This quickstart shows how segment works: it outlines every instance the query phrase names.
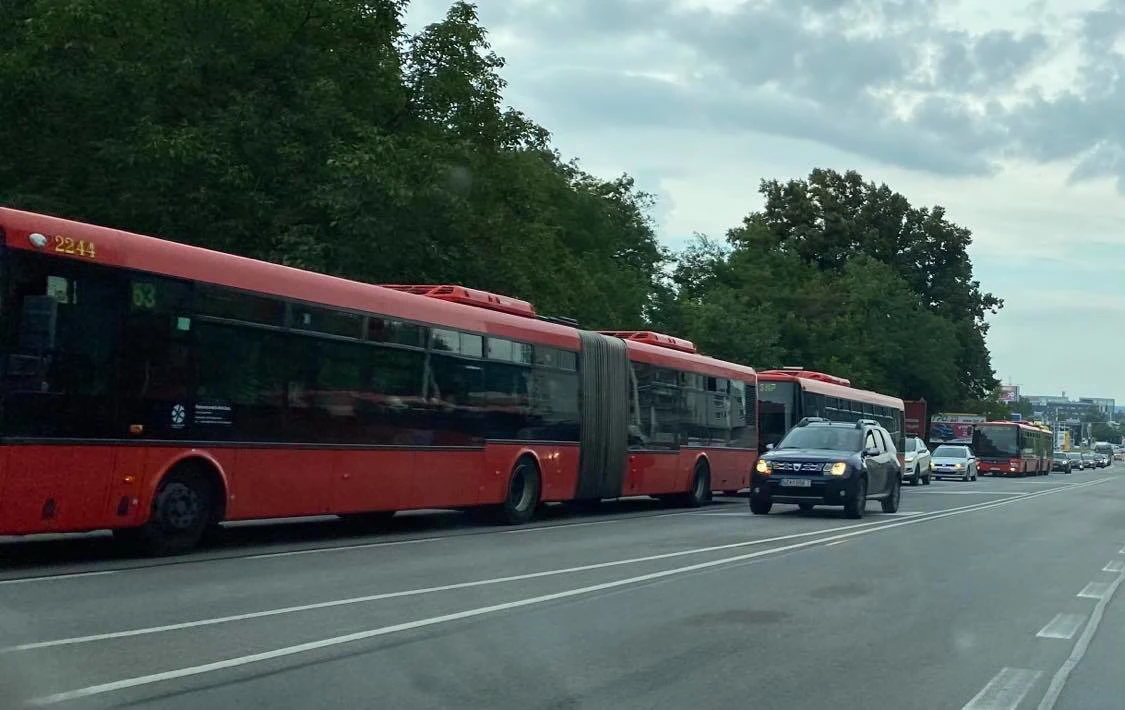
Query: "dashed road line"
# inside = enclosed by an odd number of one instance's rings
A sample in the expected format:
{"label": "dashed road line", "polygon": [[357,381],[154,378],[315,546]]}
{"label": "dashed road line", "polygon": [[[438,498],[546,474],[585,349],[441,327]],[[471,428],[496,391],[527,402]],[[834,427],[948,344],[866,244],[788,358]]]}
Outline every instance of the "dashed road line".
{"label": "dashed road line", "polygon": [[1104,598],[1108,592],[1110,587],[1110,583],[1102,582],[1089,582],[1077,595],[1078,597],[1096,599],[1100,600]]}
{"label": "dashed road line", "polygon": [[1083,658],[1103,617],[1105,609],[1114,594],[1125,578],[1125,572],[1121,572],[1114,581],[1108,584],[1106,590],[1097,603],[1086,626],[1068,658],[1054,675],[1050,684],[1037,710],[1052,710],[1060,695],[1071,673]]}
{"label": "dashed road line", "polygon": [[1102,571],[1115,573],[1125,571],[1125,561],[1117,560],[1112,560],[1105,565],[1102,569]]}
{"label": "dashed road line", "polygon": [[1083,614],[1077,614],[1059,613],[1046,625],[1037,633],[1037,637],[1055,639],[1071,639],[1078,631],[1087,618]]}
{"label": "dashed road line", "polygon": [[985,687],[964,706],[962,710],[1015,710],[1041,675],[1042,671],[1018,668],[1004,667],[993,677]]}

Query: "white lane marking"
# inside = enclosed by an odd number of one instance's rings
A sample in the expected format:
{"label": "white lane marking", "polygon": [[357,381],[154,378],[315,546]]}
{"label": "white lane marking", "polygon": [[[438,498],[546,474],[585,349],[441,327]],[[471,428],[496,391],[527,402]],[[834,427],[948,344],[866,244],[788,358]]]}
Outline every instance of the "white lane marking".
{"label": "white lane marking", "polygon": [[[0,649],[0,653],[26,651],[57,646],[70,645],[165,632],[300,612],[445,591],[511,582],[661,560],[690,555],[735,549],[744,547],[875,526],[883,524],[877,521],[850,525],[714,546],[560,569],[395,592],[383,593],[329,601],[163,625],[22,644]],[[959,513],[1000,506],[1016,501],[1010,500],[980,503],[942,511],[920,514],[937,518]],[[905,522],[918,522],[932,518],[921,519],[914,516]]]}
{"label": "white lane marking", "polygon": [[1016,496],[1025,496],[1030,494],[1027,492],[1012,492],[998,491],[976,490],[958,490],[940,491],[930,490],[928,491],[920,491],[919,494],[923,493],[929,495],[993,495]]}
{"label": "white lane marking", "polygon": [[1077,595],[1078,597],[1102,600],[1108,592],[1110,587],[1110,583],[1100,582],[1089,582]]}
{"label": "white lane marking", "polygon": [[1125,555],[1125,547],[1123,547],[1119,552],[1118,554]]}
{"label": "white lane marking", "polygon": [[553,593],[406,622],[237,657],[104,683],[32,699],[32,705],[49,705],[155,683],[238,667],[387,635],[495,613],[647,582],[723,566],[784,552],[811,547],[836,540],[842,540],[879,531],[929,522],[933,520],[998,507],[1025,500],[1021,498],[974,505],[954,510],[867,527],[861,524],[855,529],[826,538],[806,541],[744,554]]}
{"label": "white lane marking", "polygon": [[610,519],[592,521],[569,523],[552,524],[522,527],[514,529],[498,531],[498,534],[520,534],[570,528],[611,524],[618,524],[643,519],[693,515],[701,515],[699,511],[681,511],[677,512],[635,515]]}
{"label": "white lane marking", "polygon": [[1102,571],[1115,573],[1125,571],[1125,561],[1117,560],[1111,560],[1103,567]]}
{"label": "white lane marking", "polygon": [[455,536],[434,536],[436,537],[414,538],[405,540],[387,541],[340,546],[328,548],[312,548],[271,553],[264,553],[228,559],[262,559],[309,554],[322,552],[341,551],[379,547],[387,547],[431,542],[448,539]]}
{"label": "white lane marking", "polygon": [[1081,614],[1077,614],[1059,613],[1046,625],[1037,633],[1037,637],[1043,638],[1062,639],[1070,639],[1074,636],[1085,621],[1086,617]]}
{"label": "white lane marking", "polygon": [[845,540],[838,540],[831,542],[827,543],[826,547],[829,546],[833,546],[841,544],[842,544],[848,541]]}
{"label": "white lane marking", "polygon": [[718,517],[722,516],[741,517],[749,517],[754,515],[748,512],[731,513],[723,512],[719,513],[697,513],[693,515],[708,517]]}
{"label": "white lane marking", "polygon": [[879,525],[878,520],[867,523],[863,523],[728,544],[590,564],[501,577],[361,596],[190,621],[171,624],[22,644],[0,649],[1,654],[145,635],[336,607],[406,597],[555,576],[572,574],[627,565],[658,561],[691,555],[715,552],[838,532]]}
{"label": "white lane marking", "polygon": [[0,585],[7,585],[62,580],[66,580],[78,578],[109,575],[117,573],[116,569],[115,570],[99,571],[42,576],[0,580]]}
{"label": "white lane marking", "polygon": [[1055,674],[1043,698],[1038,706],[1038,710],[1052,710],[1066,683],[1070,674],[1083,658],[1103,617],[1105,609],[1125,577],[1125,572],[1122,572],[1109,586],[1106,594],[1098,601],[1084,630],[1072,650],[1071,654]]}
{"label": "white lane marking", "polygon": [[1041,671],[1027,669],[1004,667],[993,677],[985,687],[964,706],[962,710],[1014,710],[1019,704],[1042,674]]}
{"label": "white lane marking", "polygon": [[[225,559],[263,559],[331,552],[342,552],[373,548],[431,542],[468,537],[465,535],[445,535],[403,540],[385,541],[325,547],[307,548],[296,550],[257,554]],[[597,525],[618,524],[650,518],[699,514],[694,511],[656,514],[634,515],[613,519],[570,523],[562,523],[523,527],[517,529],[486,532],[481,534],[519,534]]]}

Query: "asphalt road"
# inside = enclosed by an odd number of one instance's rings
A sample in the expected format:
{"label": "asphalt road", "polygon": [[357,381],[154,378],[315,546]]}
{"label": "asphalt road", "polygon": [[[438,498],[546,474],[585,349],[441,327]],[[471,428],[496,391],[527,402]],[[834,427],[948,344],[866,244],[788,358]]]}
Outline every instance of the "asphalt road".
{"label": "asphalt road", "polygon": [[750,516],[745,498],[723,498],[700,510],[670,510],[648,500],[623,501],[583,515],[559,507],[522,529],[482,526],[458,514],[411,514],[395,520],[386,532],[359,531],[331,521],[235,526],[213,547],[185,557],[157,560],[121,558],[105,536],[0,543],[0,707],[105,708],[759,708],[926,708],[1125,710],[1125,605],[1115,593],[1125,570],[1125,465],[1109,469],[1025,479],[942,482],[904,489],[901,513],[885,516],[872,501],[864,521],[845,520],[835,508],[803,513],[778,505],[769,517]]}

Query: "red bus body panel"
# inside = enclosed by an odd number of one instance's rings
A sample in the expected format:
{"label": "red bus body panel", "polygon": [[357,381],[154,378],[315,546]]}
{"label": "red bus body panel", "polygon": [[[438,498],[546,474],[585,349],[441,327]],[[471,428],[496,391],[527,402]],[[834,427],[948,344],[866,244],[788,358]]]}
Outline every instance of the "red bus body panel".
{"label": "red bus body panel", "polygon": [[[982,458],[978,455],[977,467],[980,472],[995,476],[1022,476],[1028,474],[1050,473],[1052,466],[1052,459],[1050,455],[1042,457],[1032,453],[1024,453],[1022,452],[1017,456],[998,458]],[[1012,427],[1027,432],[1048,433],[1038,427],[1022,422],[1002,421],[993,421],[976,424],[976,429],[998,426],[1005,427]]]}
{"label": "red bus body panel", "polygon": [[[219,474],[225,490],[225,520],[493,504],[502,502],[514,462],[522,455],[532,455],[540,465],[543,502],[573,500],[578,486],[580,449],[578,443],[485,443],[481,447],[433,448],[384,447],[367,449],[261,444],[183,444],[109,441],[103,444],[17,443],[0,446],[0,534],[67,532],[136,526],[146,522],[160,478],[177,462],[190,457],[206,459]],[[582,349],[578,330],[568,325],[347,280],[132,233],[0,207],[0,222],[6,247],[235,288],[247,291],[486,334],[574,351]],[[668,453],[627,452],[622,496],[688,492],[696,464],[702,459],[709,463],[713,490],[734,490],[747,487],[758,453],[751,449],[685,447]],[[746,382],[748,388],[756,387],[755,370],[697,354],[639,341],[625,340],[630,360]],[[54,252],[56,236],[95,244],[96,258]],[[32,245],[32,233],[48,237],[45,249]]]}

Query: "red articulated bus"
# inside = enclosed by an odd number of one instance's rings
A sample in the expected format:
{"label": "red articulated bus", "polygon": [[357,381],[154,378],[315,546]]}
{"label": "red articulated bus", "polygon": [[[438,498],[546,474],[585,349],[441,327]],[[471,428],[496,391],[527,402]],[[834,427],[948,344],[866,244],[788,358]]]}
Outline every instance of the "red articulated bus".
{"label": "red articulated bus", "polygon": [[589,332],[568,321],[539,317],[528,302],[456,286],[369,285],[110,229],[0,207],[2,294],[0,315],[0,535],[111,529],[156,554],[191,549],[207,528],[221,521],[331,514],[378,520],[404,509],[491,507],[505,523],[526,522],[541,502],[651,495],[698,506],[714,491],[745,488],[758,455],[755,370],[699,355],[690,342],[650,332]]}
{"label": "red articulated bus", "polygon": [[978,462],[978,470],[983,474],[1003,476],[1048,475],[1052,467],[1054,444],[1054,436],[1051,431],[1028,423],[1008,421],[992,421],[976,424],[973,436],[973,450]]}
{"label": "red articulated bus", "polygon": [[904,460],[905,430],[904,401],[898,398],[852,387],[848,379],[796,367],[787,367],[783,369],[758,371],[760,446],[762,452],[769,443],[776,445],[792,427],[804,417],[823,417],[835,421],[853,422],[862,419],[871,419],[876,421],[892,434],[902,464]]}

